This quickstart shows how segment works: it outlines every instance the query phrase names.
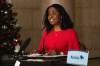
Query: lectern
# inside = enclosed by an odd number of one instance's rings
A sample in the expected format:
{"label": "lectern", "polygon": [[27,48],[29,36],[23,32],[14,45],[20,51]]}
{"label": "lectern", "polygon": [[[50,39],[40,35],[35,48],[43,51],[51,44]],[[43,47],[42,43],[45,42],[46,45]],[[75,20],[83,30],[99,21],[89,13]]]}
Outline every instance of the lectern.
{"label": "lectern", "polygon": [[[60,55],[46,56],[41,55],[43,56],[32,56],[34,57],[25,55],[23,56],[22,56],[20,60],[17,61],[20,61],[20,66],[60,66],[58,65],[63,66],[71,66],[73,65],[68,65],[66,62],[66,60],[67,56],[65,55]],[[16,60],[9,59],[9,60],[2,61],[2,65],[0,66],[14,66],[14,65],[16,61]]]}

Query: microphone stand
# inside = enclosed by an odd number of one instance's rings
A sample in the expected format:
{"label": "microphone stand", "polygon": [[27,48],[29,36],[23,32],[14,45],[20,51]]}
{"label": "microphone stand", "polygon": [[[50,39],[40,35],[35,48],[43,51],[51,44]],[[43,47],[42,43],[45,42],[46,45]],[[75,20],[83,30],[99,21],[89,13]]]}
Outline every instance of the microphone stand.
{"label": "microphone stand", "polygon": [[29,44],[31,40],[32,39],[28,38],[23,42],[21,43],[23,44],[21,44],[19,52],[17,52],[14,56],[14,60],[16,63],[17,59],[19,61],[23,60],[23,55],[25,54],[24,50],[26,49]]}

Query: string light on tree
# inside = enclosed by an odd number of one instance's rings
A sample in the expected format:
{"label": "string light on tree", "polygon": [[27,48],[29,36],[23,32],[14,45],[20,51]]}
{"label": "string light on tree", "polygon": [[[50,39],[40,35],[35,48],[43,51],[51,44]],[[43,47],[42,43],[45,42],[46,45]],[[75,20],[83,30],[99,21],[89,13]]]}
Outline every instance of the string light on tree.
{"label": "string light on tree", "polygon": [[11,5],[12,1],[10,0],[6,0],[8,4],[9,2]]}

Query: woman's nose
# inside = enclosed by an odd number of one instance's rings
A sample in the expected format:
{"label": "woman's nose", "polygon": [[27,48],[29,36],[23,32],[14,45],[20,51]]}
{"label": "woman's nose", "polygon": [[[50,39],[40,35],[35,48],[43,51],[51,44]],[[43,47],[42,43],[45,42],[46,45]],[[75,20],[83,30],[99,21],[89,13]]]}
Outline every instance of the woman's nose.
{"label": "woman's nose", "polygon": [[49,18],[52,18],[52,15],[50,15]]}
{"label": "woman's nose", "polygon": [[49,18],[50,19],[54,18],[53,14],[52,16],[51,14]]}

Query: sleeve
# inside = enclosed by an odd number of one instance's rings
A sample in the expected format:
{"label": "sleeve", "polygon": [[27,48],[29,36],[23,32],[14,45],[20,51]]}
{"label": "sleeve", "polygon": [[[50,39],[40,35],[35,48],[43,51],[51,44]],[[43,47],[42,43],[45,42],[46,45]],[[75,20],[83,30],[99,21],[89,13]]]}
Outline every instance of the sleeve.
{"label": "sleeve", "polygon": [[68,50],[80,50],[79,43],[79,41],[75,30],[73,29],[71,30],[69,30],[68,37]]}
{"label": "sleeve", "polygon": [[46,32],[45,31],[42,33],[42,37],[41,37],[38,49],[38,53],[43,53],[44,51],[44,41],[46,36]]}

